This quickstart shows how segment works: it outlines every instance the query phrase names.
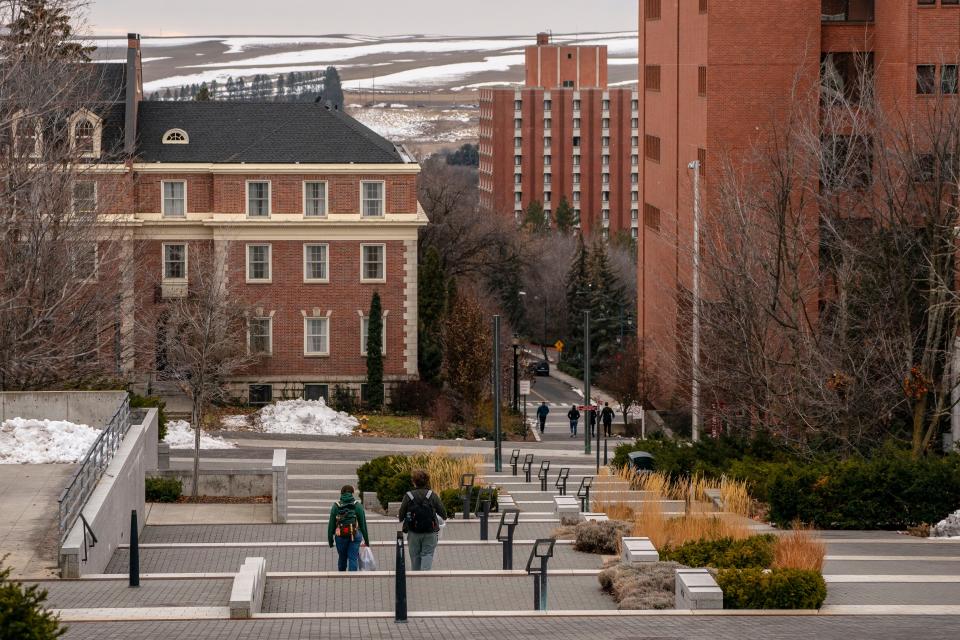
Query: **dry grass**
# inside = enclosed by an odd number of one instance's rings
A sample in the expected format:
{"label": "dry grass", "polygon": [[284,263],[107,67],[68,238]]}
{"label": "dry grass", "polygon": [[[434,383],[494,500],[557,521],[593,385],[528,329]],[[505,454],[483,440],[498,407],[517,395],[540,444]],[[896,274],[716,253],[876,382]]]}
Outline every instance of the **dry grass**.
{"label": "dry grass", "polygon": [[794,529],[789,533],[782,535],[775,544],[773,568],[814,570],[820,572],[823,567],[826,550],[826,545],[822,540],[816,539],[810,529],[799,525],[794,525]]}
{"label": "dry grass", "polygon": [[484,460],[483,455],[457,456],[450,455],[444,448],[439,448],[433,452],[404,457],[398,463],[398,471],[412,471],[416,469],[421,469],[427,472],[430,477],[432,489],[438,493],[447,489],[455,489],[459,488],[461,476],[465,474],[473,474],[475,478],[475,485],[479,486],[483,484],[480,470]]}
{"label": "dry grass", "polygon": [[[663,500],[683,500],[687,504],[686,511],[690,513],[705,513],[713,510],[712,502],[707,491],[718,492],[724,504],[724,512],[744,516],[750,516],[752,501],[745,482],[724,477],[717,480],[709,480],[700,475],[671,479],[669,475],[661,472],[639,472],[626,467],[617,471],[615,477],[627,483],[632,491],[649,492]],[[630,495],[629,491],[623,491],[621,500],[608,500],[613,504],[627,501]]]}
{"label": "dry grass", "polygon": [[678,517],[665,516],[658,502],[646,503],[641,512],[634,516],[632,535],[639,537],[648,537],[658,549],[668,546],[676,547],[691,541],[714,540],[727,537],[737,539],[749,538],[752,534],[737,516],[728,517],[712,514],[690,514]]}

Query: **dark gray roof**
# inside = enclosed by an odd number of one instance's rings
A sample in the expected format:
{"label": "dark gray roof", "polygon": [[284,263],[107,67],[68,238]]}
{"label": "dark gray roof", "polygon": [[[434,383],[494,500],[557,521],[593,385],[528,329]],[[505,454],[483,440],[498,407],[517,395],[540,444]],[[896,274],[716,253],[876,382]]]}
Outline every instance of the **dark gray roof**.
{"label": "dark gray roof", "polygon": [[[366,163],[375,164],[404,163],[403,159],[393,144],[342,112],[330,110],[317,103],[209,102],[141,102],[139,110],[138,141],[138,161],[145,162],[189,163],[254,163],[277,164],[307,163],[328,164]],[[189,145],[161,144],[164,133],[175,128],[184,129],[189,136]]]}

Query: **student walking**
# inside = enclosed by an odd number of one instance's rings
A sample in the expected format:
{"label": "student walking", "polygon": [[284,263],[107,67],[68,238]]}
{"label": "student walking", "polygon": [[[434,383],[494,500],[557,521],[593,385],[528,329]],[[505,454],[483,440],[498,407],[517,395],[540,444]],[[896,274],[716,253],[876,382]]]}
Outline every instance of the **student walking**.
{"label": "student walking", "polygon": [[354,498],[354,487],[346,485],[341,488],[341,497],[331,508],[328,524],[328,544],[332,549],[335,545],[338,555],[338,571],[359,571],[359,554],[361,545],[366,546],[369,540],[364,510],[361,504]]}
{"label": "student walking", "polygon": [[537,410],[537,415],[539,423],[539,429],[542,435],[545,430],[545,425],[547,417],[550,411],[548,406],[546,402],[543,402]]}
{"label": "student walking", "polygon": [[580,417],[580,413],[575,405],[573,405],[567,415],[570,422],[570,429],[571,433],[570,437],[573,438],[577,436],[578,425]]}
{"label": "student walking", "polygon": [[428,571],[432,569],[433,558],[439,541],[439,526],[438,517],[445,520],[447,516],[444,506],[438,495],[429,489],[430,481],[429,475],[424,470],[415,470],[412,474],[414,489],[406,494],[399,509],[399,519],[403,524],[403,531],[408,534],[408,543],[413,571]]}
{"label": "student walking", "polygon": [[608,438],[612,436],[612,425],[614,418],[614,411],[609,407],[609,403],[605,401],[603,410],[601,412],[601,419],[604,430],[604,436]]}

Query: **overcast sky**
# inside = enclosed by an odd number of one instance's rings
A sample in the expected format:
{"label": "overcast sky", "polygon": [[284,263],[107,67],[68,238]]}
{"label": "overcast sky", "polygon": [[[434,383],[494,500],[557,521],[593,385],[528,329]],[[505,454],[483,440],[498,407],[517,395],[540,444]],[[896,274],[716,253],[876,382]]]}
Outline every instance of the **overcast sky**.
{"label": "overcast sky", "polygon": [[92,35],[117,35],[132,32],[155,36],[196,35],[307,35],[341,33],[380,35],[422,33],[445,35],[526,34],[544,30],[559,32],[595,31],[634,31],[637,27],[638,0],[95,0],[90,0],[88,27]]}

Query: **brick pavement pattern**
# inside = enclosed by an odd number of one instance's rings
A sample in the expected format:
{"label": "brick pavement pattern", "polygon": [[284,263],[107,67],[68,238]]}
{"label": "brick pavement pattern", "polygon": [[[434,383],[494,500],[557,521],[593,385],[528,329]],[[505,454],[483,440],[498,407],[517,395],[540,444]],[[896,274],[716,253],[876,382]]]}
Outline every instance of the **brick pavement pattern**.
{"label": "brick pavement pattern", "polygon": [[139,588],[130,588],[125,580],[95,581],[72,581],[44,582],[39,585],[48,592],[47,607],[56,609],[75,608],[125,607],[170,607],[225,606],[229,604],[232,579],[205,579],[201,580],[142,580]]}
{"label": "brick pavement pattern", "polygon": [[[828,596],[825,605],[957,605],[960,601],[960,583],[908,583],[900,584],[878,583],[833,583],[828,585]],[[956,620],[957,628],[960,629],[960,620]]]}

